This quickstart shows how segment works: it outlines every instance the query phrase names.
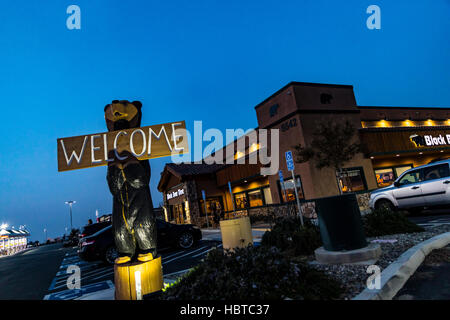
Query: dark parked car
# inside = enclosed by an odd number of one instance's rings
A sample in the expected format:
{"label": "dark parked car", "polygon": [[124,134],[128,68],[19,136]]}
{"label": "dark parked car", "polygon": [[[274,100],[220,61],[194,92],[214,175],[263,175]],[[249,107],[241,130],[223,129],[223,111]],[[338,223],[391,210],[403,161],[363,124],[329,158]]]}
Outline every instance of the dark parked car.
{"label": "dark parked car", "polygon": [[101,230],[110,225],[111,225],[111,222],[107,221],[103,221],[105,222],[100,222],[87,225],[83,227],[82,231],[79,236],[81,238],[83,238],[91,235]]}
{"label": "dark parked car", "polygon": [[[86,261],[91,261],[102,260],[109,264],[113,264],[118,255],[116,249],[113,236],[112,227],[111,224],[101,230],[91,235],[80,239],[78,249],[78,254],[80,258]],[[192,247],[194,244],[202,238],[201,230],[197,227],[193,225],[178,225],[166,222],[160,219],[157,219],[157,233],[158,249],[161,249],[169,247],[177,247],[185,249]]]}

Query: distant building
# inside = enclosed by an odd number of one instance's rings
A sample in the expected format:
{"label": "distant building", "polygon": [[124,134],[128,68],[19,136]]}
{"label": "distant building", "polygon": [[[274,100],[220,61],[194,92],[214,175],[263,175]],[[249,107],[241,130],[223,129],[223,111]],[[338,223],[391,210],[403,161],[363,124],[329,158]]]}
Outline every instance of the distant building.
{"label": "distant building", "polygon": [[11,230],[4,229],[0,229],[0,256],[5,255],[9,255],[14,254],[23,250],[27,248],[27,239],[30,235],[29,231],[24,230],[20,230],[10,229]]}

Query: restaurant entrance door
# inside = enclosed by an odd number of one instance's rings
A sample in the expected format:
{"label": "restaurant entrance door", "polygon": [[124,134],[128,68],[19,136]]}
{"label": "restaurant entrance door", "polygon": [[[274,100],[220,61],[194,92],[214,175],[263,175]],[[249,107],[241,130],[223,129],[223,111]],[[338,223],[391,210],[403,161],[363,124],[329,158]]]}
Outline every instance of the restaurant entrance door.
{"label": "restaurant entrance door", "polygon": [[182,203],[176,204],[172,206],[172,211],[174,219],[177,225],[178,224],[184,224],[186,220],[186,214],[185,209],[183,201]]}

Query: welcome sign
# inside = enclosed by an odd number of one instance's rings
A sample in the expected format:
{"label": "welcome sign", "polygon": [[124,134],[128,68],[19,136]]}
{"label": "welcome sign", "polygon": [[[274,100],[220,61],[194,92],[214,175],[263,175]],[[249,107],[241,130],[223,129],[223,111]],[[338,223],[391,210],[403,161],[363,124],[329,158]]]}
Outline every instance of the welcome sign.
{"label": "welcome sign", "polygon": [[169,156],[173,154],[181,154],[188,153],[188,142],[185,121],[169,123],[109,132],[57,139],[58,172],[106,165],[114,159],[110,154],[111,151],[115,152],[116,157],[122,160],[125,158],[118,155],[122,152],[127,151],[140,160]]}

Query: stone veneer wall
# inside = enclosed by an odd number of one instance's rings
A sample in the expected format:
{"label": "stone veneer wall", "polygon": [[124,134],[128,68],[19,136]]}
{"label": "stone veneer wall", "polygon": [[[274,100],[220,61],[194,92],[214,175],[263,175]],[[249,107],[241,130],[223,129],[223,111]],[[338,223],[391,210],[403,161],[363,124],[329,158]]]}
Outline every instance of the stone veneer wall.
{"label": "stone veneer wall", "polygon": [[[227,212],[223,215],[225,219],[235,218],[248,215],[251,216],[271,216],[275,218],[283,216],[296,215],[297,213],[297,204],[292,202],[291,203],[278,205],[272,205],[255,208],[250,208],[247,210],[238,210],[235,212]],[[200,212],[198,201],[188,199],[190,205],[191,219],[191,223],[201,227],[206,226],[206,217],[201,217],[197,214]],[[315,209],[315,203],[314,199],[309,201],[302,201],[301,204],[303,216],[310,219],[317,219],[317,215]],[[364,214],[370,210],[369,205],[370,193],[368,192],[356,194],[356,196],[361,213]],[[193,188],[193,192],[188,189],[187,193],[192,199],[196,199],[195,182],[186,182],[192,185],[186,187],[188,188]],[[210,227],[214,225],[212,216],[208,216]]]}
{"label": "stone veneer wall", "polygon": [[366,193],[362,193],[356,194],[357,198],[358,204],[360,208],[361,213],[364,213],[369,211],[370,209],[369,204],[370,196],[370,192],[364,192]]}
{"label": "stone veneer wall", "polygon": [[190,217],[191,219],[190,223],[196,225],[201,226],[199,221],[201,217],[199,215],[200,211],[199,204],[197,200],[197,193],[196,184],[194,180],[190,180],[185,182],[185,186],[186,190],[187,200],[189,204]]}

